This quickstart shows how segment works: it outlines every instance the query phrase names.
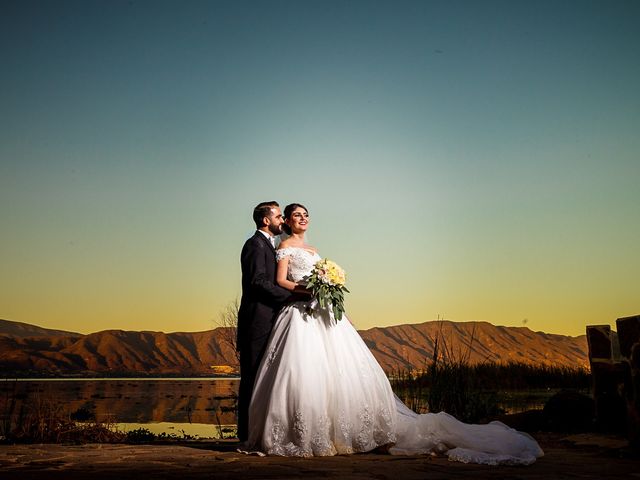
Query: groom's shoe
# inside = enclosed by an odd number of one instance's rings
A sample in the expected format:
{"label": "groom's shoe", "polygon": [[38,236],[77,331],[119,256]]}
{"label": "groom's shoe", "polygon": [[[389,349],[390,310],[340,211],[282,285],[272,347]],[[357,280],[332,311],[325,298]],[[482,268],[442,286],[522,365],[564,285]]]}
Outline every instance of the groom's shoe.
{"label": "groom's shoe", "polygon": [[250,445],[248,441],[243,441],[245,442],[240,442],[236,451],[243,454],[249,455],[262,456],[266,456],[266,454],[262,452],[255,450],[252,445]]}

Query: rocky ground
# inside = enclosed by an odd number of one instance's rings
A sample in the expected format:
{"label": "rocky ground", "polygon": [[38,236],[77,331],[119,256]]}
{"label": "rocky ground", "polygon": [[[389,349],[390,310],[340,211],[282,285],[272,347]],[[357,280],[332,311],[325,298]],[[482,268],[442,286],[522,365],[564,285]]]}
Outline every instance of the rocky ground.
{"label": "rocky ground", "polygon": [[429,479],[518,479],[539,480],[562,479],[621,479],[640,478],[640,458],[629,451],[626,441],[617,437],[592,434],[568,435],[546,433],[535,435],[546,455],[531,466],[521,467],[468,465],[449,461],[442,457],[420,456],[398,457],[382,454],[365,454],[307,459],[249,456],[237,452],[235,443],[218,443],[197,442],[143,445],[103,444],[73,445],[46,444],[28,445],[0,445],[0,479],[31,479],[64,480],[83,479],[99,480],[108,478],[127,479],[202,479],[219,478],[251,480],[256,479],[317,479],[334,478],[394,480]]}

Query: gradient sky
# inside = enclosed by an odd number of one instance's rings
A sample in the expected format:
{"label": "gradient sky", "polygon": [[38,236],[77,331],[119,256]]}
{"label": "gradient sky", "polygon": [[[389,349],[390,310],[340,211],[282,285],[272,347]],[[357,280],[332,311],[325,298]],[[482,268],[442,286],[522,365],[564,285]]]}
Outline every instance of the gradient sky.
{"label": "gradient sky", "polygon": [[348,271],[347,312],[359,329],[443,319],[476,320],[569,335],[583,334],[587,324],[606,324],[640,312],[638,273],[640,269],[640,1],[290,1],[0,1],[0,318],[86,333],[106,329],[193,331],[212,329],[220,311],[240,295],[239,249],[253,230],[250,212],[258,201],[303,202],[311,212],[309,242]]}

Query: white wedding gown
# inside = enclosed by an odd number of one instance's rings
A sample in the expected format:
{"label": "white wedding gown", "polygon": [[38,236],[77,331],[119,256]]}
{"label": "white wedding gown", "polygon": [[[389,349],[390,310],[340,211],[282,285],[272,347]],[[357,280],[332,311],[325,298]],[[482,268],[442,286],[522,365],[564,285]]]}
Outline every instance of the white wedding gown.
{"label": "white wedding gown", "polygon": [[[390,446],[389,454],[445,453],[450,459],[470,463],[497,464],[530,464],[544,454],[536,441],[526,433],[519,432],[499,422],[484,425],[466,424],[445,413],[416,414],[405,406],[394,394],[386,375],[362,339],[346,317],[337,322],[329,310],[321,310],[316,306],[312,313],[307,313],[307,302],[298,302],[285,307],[278,316],[256,378],[249,414],[249,445],[270,455],[297,456],[323,456],[371,451],[379,446]],[[314,265],[320,258],[317,254],[301,248],[288,247],[277,251],[278,259],[289,256],[288,277],[298,283],[309,275]]]}

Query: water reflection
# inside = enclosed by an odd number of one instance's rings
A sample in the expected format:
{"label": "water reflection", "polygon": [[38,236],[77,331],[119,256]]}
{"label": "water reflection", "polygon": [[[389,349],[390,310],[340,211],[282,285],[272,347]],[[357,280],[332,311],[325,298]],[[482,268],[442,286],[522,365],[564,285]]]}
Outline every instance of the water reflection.
{"label": "water reflection", "polygon": [[[54,400],[57,404],[64,405],[65,410],[78,421],[94,418],[99,421],[115,423],[119,430],[126,431],[144,428],[155,434],[163,433],[180,437],[187,435],[203,438],[231,437],[235,433],[237,397],[239,382],[237,378],[110,378],[106,379],[40,379],[0,380],[0,417],[8,410],[2,404],[13,399],[27,407],[37,399]],[[515,413],[531,409],[542,409],[546,400],[556,391],[548,389],[519,392],[501,392],[497,395],[498,405],[507,413]],[[14,411],[19,411],[21,406],[17,404]]]}
{"label": "water reflection", "polygon": [[7,380],[0,383],[0,398],[14,397],[26,405],[37,398],[50,399],[64,405],[67,412],[82,420],[83,415],[93,415],[96,420],[116,422],[121,430],[130,430],[141,427],[157,433],[197,435],[201,437],[218,437],[221,425],[228,432],[228,426],[235,426],[236,420],[235,414],[239,379],[219,378],[143,379],[122,378],[118,379],[87,379]]}

